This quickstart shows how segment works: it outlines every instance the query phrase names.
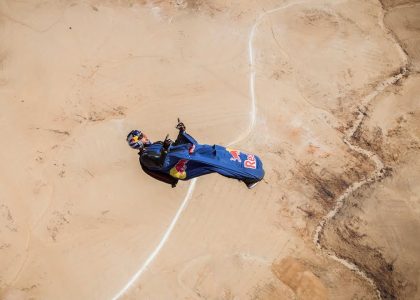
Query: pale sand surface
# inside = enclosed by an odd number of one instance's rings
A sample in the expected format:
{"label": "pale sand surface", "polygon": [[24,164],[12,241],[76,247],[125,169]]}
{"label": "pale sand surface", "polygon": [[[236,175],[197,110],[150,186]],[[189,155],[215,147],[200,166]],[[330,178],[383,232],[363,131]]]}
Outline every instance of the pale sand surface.
{"label": "pale sand surface", "polygon": [[412,69],[417,72],[420,71],[420,38],[419,34],[420,24],[420,6],[413,4],[397,7],[389,11],[384,20],[387,26],[392,29],[400,43],[401,43],[409,56],[412,64]]}
{"label": "pale sand surface", "polygon": [[[420,229],[419,174],[419,77],[415,73],[419,65],[419,7],[404,1],[353,1],[76,1],[5,1],[0,1],[0,125],[2,167],[0,173],[0,298],[11,299],[285,299],[374,299],[379,292],[383,298],[418,299],[420,241],[416,238]],[[194,191],[183,181],[174,190],[142,173],[135,152],[126,145],[125,136],[132,128],[141,128],[155,141],[169,133],[174,137],[177,116],[186,123],[188,131],[201,142],[228,145],[260,154],[265,165],[266,179],[251,191],[241,183],[214,174],[198,179]],[[351,184],[365,181],[376,168],[372,160],[343,144],[344,132],[353,125],[362,105],[368,105],[364,119],[351,142],[377,155],[388,169],[384,180],[364,185],[344,201],[344,206],[322,231],[319,250],[313,242],[315,228]],[[406,66],[405,77],[367,103],[361,103],[380,83],[401,71]],[[363,276],[330,258],[330,250],[358,267]],[[167,229],[183,201],[187,204],[172,232]],[[170,233],[162,247],[155,251],[165,232]],[[133,277],[149,261],[146,269]],[[256,23],[253,39],[249,34]],[[254,69],[255,81],[249,78]],[[186,199],[188,189],[193,195]]]}

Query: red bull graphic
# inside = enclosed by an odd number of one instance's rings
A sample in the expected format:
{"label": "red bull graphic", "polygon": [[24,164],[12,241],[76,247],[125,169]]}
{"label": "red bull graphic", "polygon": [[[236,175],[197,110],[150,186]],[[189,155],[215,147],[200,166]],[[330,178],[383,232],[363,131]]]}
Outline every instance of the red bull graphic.
{"label": "red bull graphic", "polygon": [[[163,164],[155,165],[146,160],[142,162],[142,156],[140,156],[140,162],[143,169],[148,174],[173,186],[180,180],[188,180],[213,173],[217,173],[225,177],[237,179],[248,185],[255,183],[263,179],[265,173],[263,168],[263,164],[258,156],[241,151],[227,148],[216,144],[210,145],[204,144],[200,144],[193,138],[184,131],[181,131],[177,140],[180,143],[174,143],[170,145],[164,158]],[[143,149],[154,156],[162,154],[163,147],[162,143],[155,143],[147,146]]]}
{"label": "red bull graphic", "polygon": [[239,150],[235,150],[227,148],[225,149],[230,153],[232,157],[229,159],[232,161],[236,161],[241,162],[240,153],[240,151]]}
{"label": "red bull graphic", "polygon": [[248,154],[247,159],[246,161],[245,159],[244,166],[245,168],[256,169],[256,160],[254,155],[250,154]]}
{"label": "red bull graphic", "polygon": [[181,179],[185,179],[187,175],[186,171],[187,167],[188,160],[184,159],[182,159],[177,162],[177,164],[171,169],[170,170],[170,175],[175,178]]}

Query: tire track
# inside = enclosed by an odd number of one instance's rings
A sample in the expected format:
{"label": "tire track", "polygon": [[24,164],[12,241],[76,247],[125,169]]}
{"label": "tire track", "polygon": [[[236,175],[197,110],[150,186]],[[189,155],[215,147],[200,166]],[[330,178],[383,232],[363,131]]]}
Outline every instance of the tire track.
{"label": "tire track", "polygon": [[[304,0],[299,2],[289,3],[265,12],[258,17],[253,26],[250,32],[248,40],[248,59],[250,71],[249,80],[249,92],[251,100],[250,115],[250,121],[247,130],[226,146],[230,146],[239,142],[247,138],[255,127],[257,110],[256,109],[255,78],[255,62],[253,46],[253,42],[257,27],[265,16],[280,10],[305,2]],[[198,178],[194,178],[191,182],[188,189],[187,194],[182,202],[170,224],[156,247],[139,269],[130,279],[122,289],[116,293],[112,300],[120,299],[128,290],[141,276],[147,269],[157,256],[169,238],[182,213],[186,207],[193,194],[196,184]]]}
{"label": "tire track", "polygon": [[147,269],[157,256],[170,236],[178,220],[186,206],[188,202],[191,198],[196,184],[197,178],[194,178],[191,182],[188,189],[187,194],[184,199],[167,229],[163,235],[159,243],[140,268],[130,279],[127,283],[111,300],[116,300],[122,297],[128,290],[141,276]]}

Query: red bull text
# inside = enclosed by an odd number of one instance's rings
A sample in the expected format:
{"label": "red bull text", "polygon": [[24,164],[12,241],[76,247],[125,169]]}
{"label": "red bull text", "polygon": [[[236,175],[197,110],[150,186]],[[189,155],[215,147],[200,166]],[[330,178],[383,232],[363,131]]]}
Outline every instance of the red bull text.
{"label": "red bull text", "polygon": [[256,163],[255,156],[251,154],[248,154],[247,156],[247,160],[245,160],[244,165],[245,168],[256,169]]}

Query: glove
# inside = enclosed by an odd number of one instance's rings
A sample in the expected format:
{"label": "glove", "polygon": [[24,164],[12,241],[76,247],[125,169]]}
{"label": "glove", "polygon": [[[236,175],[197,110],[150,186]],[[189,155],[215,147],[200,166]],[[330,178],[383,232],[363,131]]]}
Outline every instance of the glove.
{"label": "glove", "polygon": [[171,139],[167,138],[166,137],[163,143],[163,147],[166,151],[169,147],[173,142]]}
{"label": "glove", "polygon": [[180,130],[182,132],[186,130],[186,128],[183,122],[182,123],[178,117],[178,123],[176,127],[176,129]]}

